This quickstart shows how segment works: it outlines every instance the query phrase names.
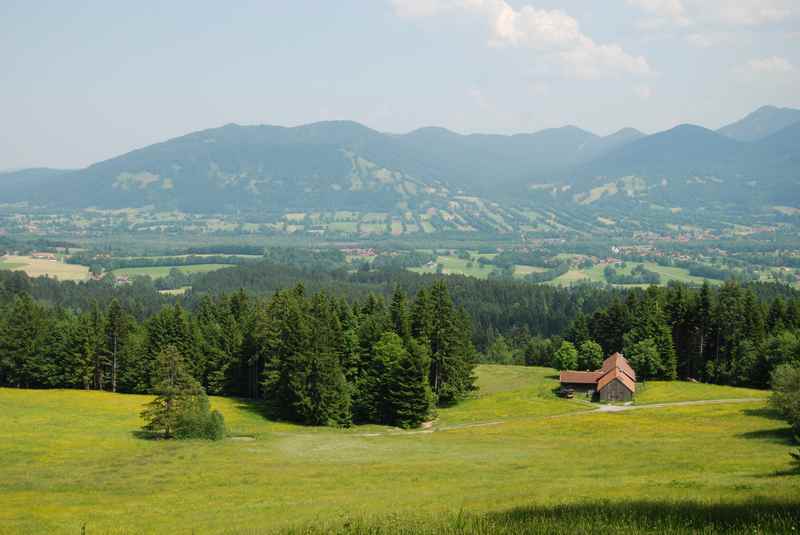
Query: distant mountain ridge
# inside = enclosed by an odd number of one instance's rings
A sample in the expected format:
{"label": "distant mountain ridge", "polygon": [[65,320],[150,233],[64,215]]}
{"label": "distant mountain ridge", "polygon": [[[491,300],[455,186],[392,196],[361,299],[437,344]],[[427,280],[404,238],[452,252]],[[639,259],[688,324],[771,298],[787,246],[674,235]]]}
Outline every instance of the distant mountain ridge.
{"label": "distant mountain ridge", "polygon": [[187,134],[72,171],[33,169],[0,174],[0,202],[27,202],[51,206],[117,208],[150,205],[189,212],[355,210],[401,212],[458,202],[458,197],[474,195],[501,202],[656,203],[679,207],[715,203],[750,204],[760,202],[800,203],[800,121],[791,121],[800,111],[766,107],[716,132],[699,126],[685,124],[649,136],[630,127],[605,137],[571,126],[513,135],[460,134],[438,127],[421,128],[405,134],[385,134],[351,121],[330,121],[294,127],[228,125]]}
{"label": "distant mountain ridge", "polygon": [[742,119],[721,128],[717,132],[728,137],[741,141],[756,141],[767,137],[787,127],[800,122],[800,110],[788,108],[780,108],[773,106],[763,106]]}

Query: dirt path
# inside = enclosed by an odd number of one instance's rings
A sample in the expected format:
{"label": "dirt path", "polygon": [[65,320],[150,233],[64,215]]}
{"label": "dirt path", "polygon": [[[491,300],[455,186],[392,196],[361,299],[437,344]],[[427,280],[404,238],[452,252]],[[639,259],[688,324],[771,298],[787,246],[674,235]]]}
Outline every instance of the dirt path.
{"label": "dirt path", "polygon": [[[572,416],[578,416],[595,414],[624,412],[634,410],[666,408],[699,405],[746,403],[765,401],[765,398],[735,398],[731,399],[720,399],[658,403],[639,405],[630,404],[622,405],[603,405],[594,407],[589,410],[575,411],[544,416],[520,417],[507,420],[499,420],[437,426],[437,420],[424,423],[420,429],[412,430],[397,429],[389,431],[381,431],[361,433],[356,433],[347,436],[358,437],[410,436],[437,432],[502,425],[508,423],[515,422],[554,419]],[[276,432],[275,435],[298,435],[302,433]]]}
{"label": "dirt path", "polygon": [[501,420],[448,425],[437,427],[434,422],[426,422],[421,429],[409,431],[400,430],[387,432],[380,432],[357,434],[352,436],[370,437],[389,436],[399,436],[423,434],[430,434],[436,432],[502,425],[506,423],[522,421],[542,420],[602,413],[610,413],[623,412],[632,410],[665,408],[686,406],[754,402],[765,401],[765,398],[734,398],[732,399],[721,399],[659,403],[640,405],[604,405],[585,411],[576,411],[545,416],[515,418],[511,420]]}
{"label": "dirt path", "polygon": [[707,400],[689,401],[675,402],[659,403],[639,405],[628,404],[624,405],[604,405],[590,412],[620,412],[632,410],[655,408],[663,408],[684,406],[731,403],[740,403],[760,401],[764,401],[766,398],[734,398],[732,399],[723,399]]}

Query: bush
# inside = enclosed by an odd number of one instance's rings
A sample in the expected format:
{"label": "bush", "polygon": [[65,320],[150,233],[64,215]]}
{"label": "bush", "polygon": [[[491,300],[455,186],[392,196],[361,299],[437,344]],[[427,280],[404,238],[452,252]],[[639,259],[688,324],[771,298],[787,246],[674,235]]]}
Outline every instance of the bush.
{"label": "bush", "polygon": [[224,418],[218,410],[210,411],[194,410],[183,414],[178,417],[175,430],[175,436],[179,439],[196,439],[221,440],[225,434],[225,429]]}
{"label": "bush", "polygon": [[559,349],[558,349],[553,356],[553,366],[559,370],[575,370],[578,364],[578,352],[574,345],[570,342],[564,341]]}

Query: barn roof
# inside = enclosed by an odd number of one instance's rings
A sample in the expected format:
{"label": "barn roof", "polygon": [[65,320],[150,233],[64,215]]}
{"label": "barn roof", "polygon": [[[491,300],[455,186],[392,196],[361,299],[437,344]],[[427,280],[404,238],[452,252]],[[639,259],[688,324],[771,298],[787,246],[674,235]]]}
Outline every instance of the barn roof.
{"label": "barn roof", "polygon": [[595,371],[591,372],[585,371],[561,371],[559,379],[561,383],[588,384],[595,384],[603,375],[603,371]]}
{"label": "barn roof", "polygon": [[614,380],[617,379],[633,393],[635,392],[635,381],[631,379],[628,375],[619,368],[615,368],[608,372],[599,379],[597,388],[598,392],[604,388]]}
{"label": "barn roof", "polygon": [[636,374],[622,354],[617,352],[606,358],[600,370],[605,374],[614,369],[619,369],[629,376],[628,377],[634,381],[636,380]]}

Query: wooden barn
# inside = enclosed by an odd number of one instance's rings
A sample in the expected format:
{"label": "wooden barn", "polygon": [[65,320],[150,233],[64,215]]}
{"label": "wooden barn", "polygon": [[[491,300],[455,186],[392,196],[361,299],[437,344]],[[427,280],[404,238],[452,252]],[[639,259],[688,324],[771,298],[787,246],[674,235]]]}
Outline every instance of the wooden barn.
{"label": "wooden barn", "polygon": [[633,399],[636,387],[636,374],[622,354],[615,353],[604,361],[602,367],[596,371],[561,371],[560,378],[562,389],[566,391],[575,391],[590,392],[601,401],[629,401]]}

